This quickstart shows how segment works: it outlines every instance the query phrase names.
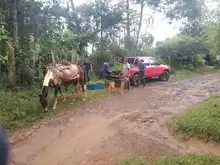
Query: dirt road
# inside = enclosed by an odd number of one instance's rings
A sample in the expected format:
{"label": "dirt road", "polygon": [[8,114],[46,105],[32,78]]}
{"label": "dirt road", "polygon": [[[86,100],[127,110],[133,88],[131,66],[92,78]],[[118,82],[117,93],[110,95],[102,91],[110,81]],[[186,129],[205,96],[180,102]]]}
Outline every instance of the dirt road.
{"label": "dirt road", "polygon": [[188,152],[190,147],[190,152],[194,151],[191,143],[189,148],[189,146],[170,134],[166,126],[166,121],[170,116],[183,111],[188,107],[196,104],[220,90],[220,77],[216,74],[211,74],[200,76],[177,82],[154,82],[150,83],[144,88],[135,88],[129,91],[126,91],[124,96],[116,96],[97,101],[87,105],[82,108],[64,113],[58,117],[49,121],[44,121],[36,125],[22,133],[16,133],[11,137],[11,141],[19,139],[18,135],[26,138],[13,145],[12,150],[15,161],[17,165],[83,165],[87,164],[102,165],[113,165],[115,159],[119,156],[134,153],[146,156],[149,160],[153,160],[159,156],[182,153]]}

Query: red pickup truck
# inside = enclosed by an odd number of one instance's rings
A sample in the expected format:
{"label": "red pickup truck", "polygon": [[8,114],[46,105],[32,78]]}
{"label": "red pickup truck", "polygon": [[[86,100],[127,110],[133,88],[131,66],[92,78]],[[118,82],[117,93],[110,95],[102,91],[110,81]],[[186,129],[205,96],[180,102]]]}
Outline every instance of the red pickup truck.
{"label": "red pickup truck", "polygon": [[154,57],[150,57],[136,56],[128,56],[124,58],[127,59],[129,64],[131,65],[130,74],[130,79],[132,84],[135,85],[139,85],[138,70],[138,64],[139,64],[141,59],[143,59],[146,66],[146,78],[156,78],[156,77],[163,81],[168,81],[170,75],[171,69],[171,67],[167,65],[163,65],[158,62]]}

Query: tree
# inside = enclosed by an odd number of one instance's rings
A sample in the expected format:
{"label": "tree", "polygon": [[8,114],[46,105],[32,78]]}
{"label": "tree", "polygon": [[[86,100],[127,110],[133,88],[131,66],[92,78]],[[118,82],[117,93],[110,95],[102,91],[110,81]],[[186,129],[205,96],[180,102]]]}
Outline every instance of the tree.
{"label": "tree", "polygon": [[[210,52],[209,51],[202,39],[198,38],[193,38],[189,36],[184,36],[178,35],[180,36],[176,36],[170,39],[167,39],[165,42],[158,44],[157,43],[156,54],[160,55],[160,56],[163,60],[167,62],[171,65],[176,68],[182,68],[188,65],[193,65],[194,68],[197,67],[197,63],[201,62],[202,57],[203,57]],[[200,61],[195,64],[195,60],[199,59],[198,58],[199,55]]]}
{"label": "tree", "polygon": [[16,60],[15,62],[16,55],[18,59],[18,55],[19,49],[18,34],[17,11],[17,4],[20,3],[16,0],[11,0],[10,10],[11,24],[11,35],[13,43],[13,49],[14,47],[12,54],[11,52],[8,58],[8,65],[9,77],[11,85],[14,86],[16,83]]}
{"label": "tree", "polygon": [[180,0],[182,1],[176,0],[165,0],[165,11],[167,18],[168,18],[172,21],[173,20],[182,20],[182,22],[184,26],[181,30],[183,35],[184,34],[187,35],[196,36],[200,34],[202,30],[202,24],[201,20],[202,16],[202,7],[204,3],[203,0]]}
{"label": "tree", "polygon": [[136,41],[135,46],[134,50],[135,49],[136,51],[140,35],[141,27],[142,26],[143,14],[144,7],[147,6],[148,8],[153,7],[158,7],[161,2],[161,0],[136,0],[136,3],[139,4],[140,4],[140,15],[138,28]]}

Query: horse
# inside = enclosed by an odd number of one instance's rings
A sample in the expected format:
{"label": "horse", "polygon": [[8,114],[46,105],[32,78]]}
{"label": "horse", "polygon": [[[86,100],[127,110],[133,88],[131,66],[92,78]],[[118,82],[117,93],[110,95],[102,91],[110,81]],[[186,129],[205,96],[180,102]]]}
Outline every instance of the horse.
{"label": "horse", "polygon": [[81,85],[84,95],[83,101],[85,102],[87,97],[86,88],[86,80],[85,73],[84,69],[80,66],[75,64],[73,64],[65,60],[62,61],[57,63],[55,63],[49,64],[46,68],[46,73],[44,77],[43,85],[41,94],[38,94],[40,99],[41,106],[43,107],[44,111],[47,111],[47,108],[49,104],[48,91],[48,90],[50,86],[54,88],[54,99],[53,110],[55,110],[57,105],[57,96],[59,91],[60,93],[63,98],[63,102],[66,102],[66,97],[62,92],[60,86],[63,85],[71,84],[73,83],[76,87],[76,95],[73,101],[73,103],[75,99],[79,97],[80,85]]}

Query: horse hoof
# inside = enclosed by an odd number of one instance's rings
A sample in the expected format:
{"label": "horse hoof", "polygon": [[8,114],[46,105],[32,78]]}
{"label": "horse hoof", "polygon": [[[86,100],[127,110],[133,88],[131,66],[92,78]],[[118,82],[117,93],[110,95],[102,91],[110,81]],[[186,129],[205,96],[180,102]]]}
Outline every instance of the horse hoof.
{"label": "horse hoof", "polygon": [[57,109],[55,108],[57,107],[53,107],[53,110]]}
{"label": "horse hoof", "polygon": [[86,99],[83,99],[83,102],[86,102]]}

